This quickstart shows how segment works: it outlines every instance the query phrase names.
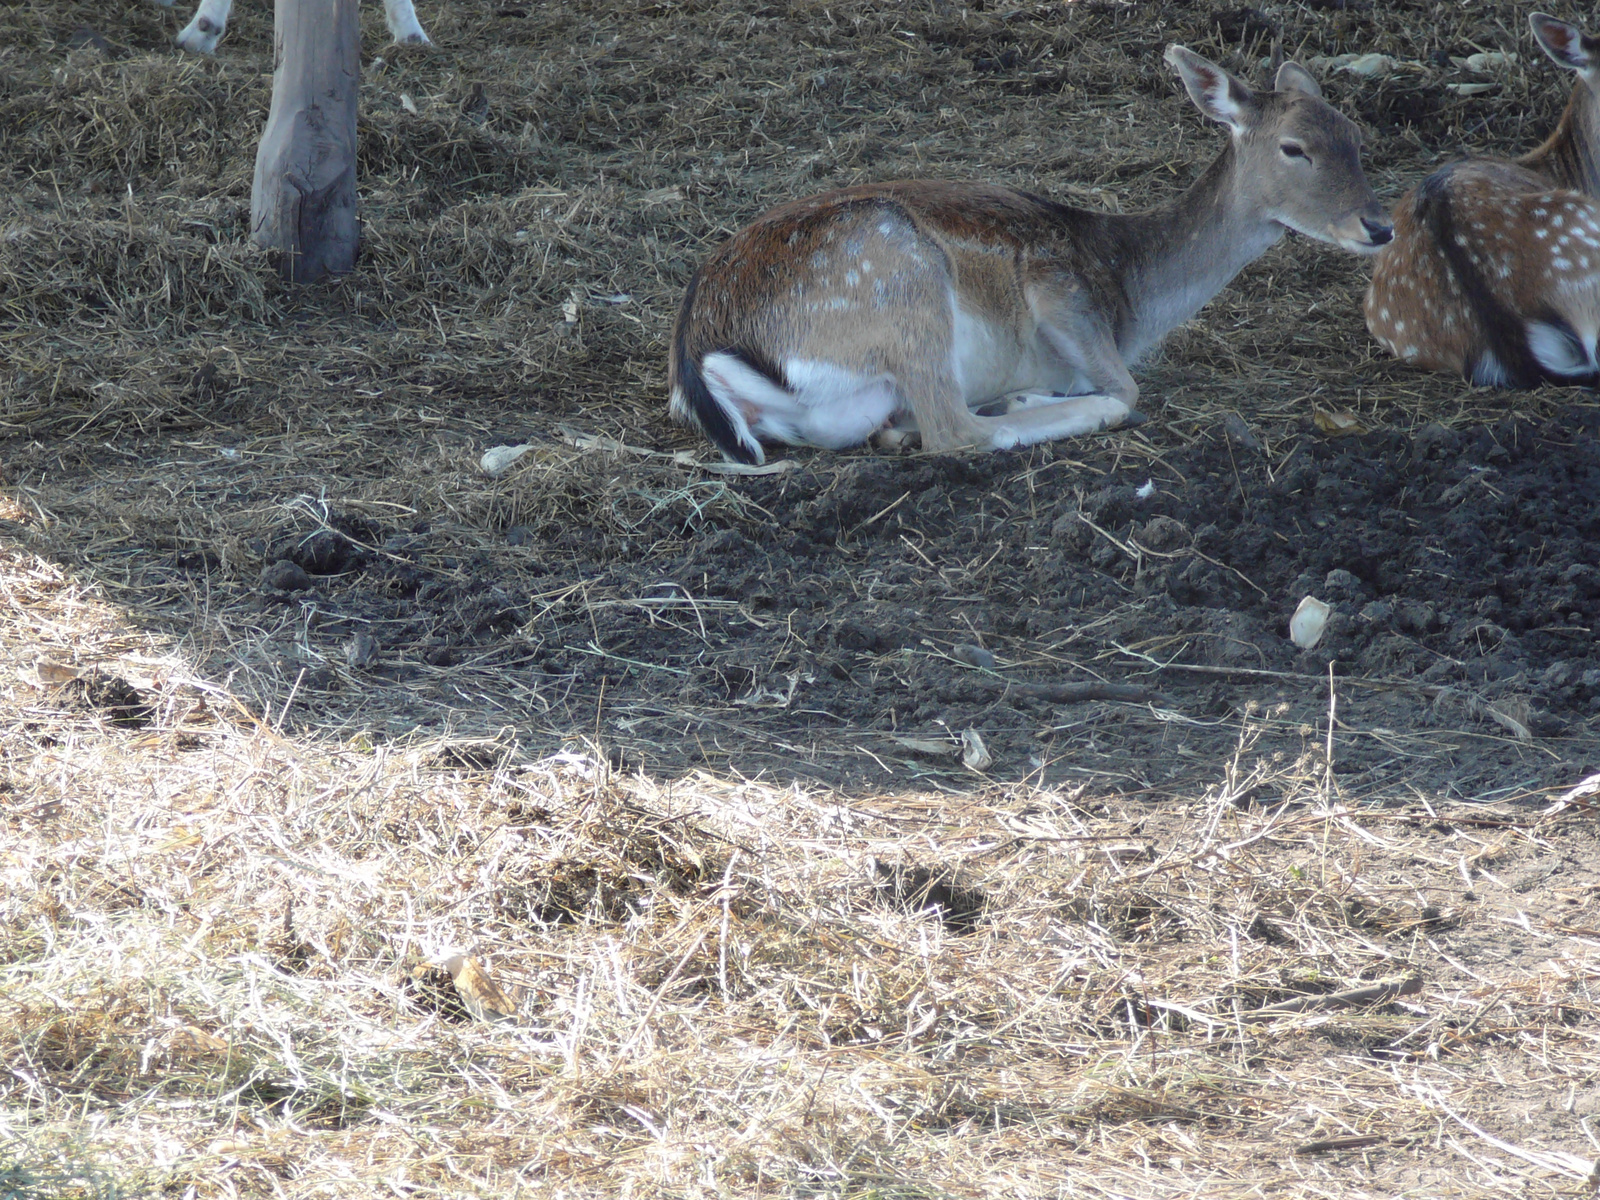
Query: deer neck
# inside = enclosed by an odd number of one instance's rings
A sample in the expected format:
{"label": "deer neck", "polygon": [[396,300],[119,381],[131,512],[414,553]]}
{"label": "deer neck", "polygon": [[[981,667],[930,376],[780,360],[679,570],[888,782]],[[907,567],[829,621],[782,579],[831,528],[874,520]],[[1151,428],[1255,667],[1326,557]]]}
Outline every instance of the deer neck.
{"label": "deer neck", "polygon": [[1118,343],[1125,359],[1131,362],[1178,325],[1191,318],[1245,266],[1282,238],[1284,227],[1266,217],[1243,194],[1241,172],[1232,143],[1178,200],[1162,208],[1116,219],[1123,255],[1127,317],[1118,332]]}
{"label": "deer neck", "polygon": [[1518,164],[1543,174],[1560,186],[1600,198],[1600,97],[1588,82],[1580,79],[1555,130],[1539,147],[1518,159]]}

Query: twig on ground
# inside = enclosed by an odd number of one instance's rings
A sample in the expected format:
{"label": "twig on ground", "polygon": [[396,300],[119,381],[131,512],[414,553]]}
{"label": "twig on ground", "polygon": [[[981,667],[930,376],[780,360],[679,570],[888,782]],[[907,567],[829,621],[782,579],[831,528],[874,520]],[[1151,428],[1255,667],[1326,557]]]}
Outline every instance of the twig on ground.
{"label": "twig on ground", "polygon": [[1240,1013],[1240,1018],[1245,1021],[1268,1020],[1280,1016],[1327,1008],[1352,1007],[1386,1002],[1395,998],[1420,992],[1423,983],[1420,977],[1414,976],[1402,981],[1388,983],[1337,993],[1299,997]]}

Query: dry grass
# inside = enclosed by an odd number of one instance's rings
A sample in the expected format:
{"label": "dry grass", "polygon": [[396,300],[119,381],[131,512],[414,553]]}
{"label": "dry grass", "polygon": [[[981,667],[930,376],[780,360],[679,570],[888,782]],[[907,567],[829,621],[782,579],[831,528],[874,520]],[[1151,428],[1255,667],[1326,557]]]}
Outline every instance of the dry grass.
{"label": "dry grass", "polygon": [[[581,739],[557,755],[531,759],[513,741],[287,737],[47,562],[8,551],[4,642],[19,665],[4,678],[2,1053],[6,1056],[0,1180],[19,1195],[510,1195],[1156,1196],[1569,1195],[1588,1172],[1595,1069],[1594,852],[1587,811],[1494,806],[1353,811],[1323,789],[1313,763],[1264,764],[1244,723],[1236,756],[1185,804],[1164,805],[1017,786],[976,787],[964,795],[843,795],[693,775],[670,782],[617,774]],[[514,1003],[512,1020],[475,1020],[431,963],[455,949],[476,954]],[[1383,1003],[1262,1013],[1282,1000],[1417,979],[1421,989]],[[113,676],[134,681],[153,712],[91,703],[91,688]],[[1291,797],[1264,809],[1247,799],[1269,782]],[[88,679],[61,666],[76,658],[98,664]]]}
{"label": "dry grass", "polygon": [[[1159,61],[1171,39],[1253,71],[1261,39],[1226,35],[1207,6],[892,3],[424,5],[439,51],[369,66],[363,94],[364,261],[326,290],[286,292],[244,243],[250,162],[268,98],[268,11],[241,4],[215,63],[168,54],[178,17],[149,5],[25,0],[0,11],[0,981],[0,1196],[602,1196],[1519,1197],[1594,1194],[1600,864],[1587,808],[1545,809],[1536,781],[1493,804],[1453,804],[1443,783],[1381,810],[1361,807],[1331,783],[1322,732],[1276,710],[1202,719],[1158,712],[1181,759],[1189,726],[1235,745],[1164,784],[1104,771],[1090,730],[1061,729],[1076,785],[983,781],[946,761],[913,784],[856,793],[749,778],[702,727],[710,770],[640,773],[616,753],[627,721],[687,729],[689,705],[670,689],[757,605],[580,577],[591,564],[667,563],[702,533],[772,520],[747,492],[670,460],[578,450],[562,438],[569,424],[659,452],[704,447],[664,421],[665,334],[688,270],[715,241],[775,200],[832,185],[904,174],[996,178],[1085,204],[1132,208],[1171,196],[1217,148]],[[1260,260],[1142,372],[1152,416],[1183,440],[1240,411],[1271,447],[1320,407],[1355,410],[1372,425],[1469,424],[1503,412],[1504,398],[1373,357],[1359,322],[1360,264],[1297,241]],[[1528,146],[1566,85],[1529,52],[1519,8],[1267,5],[1305,55],[1379,50],[1429,65],[1390,83],[1330,77],[1333,100],[1370,123],[1372,176],[1386,196],[1462,150]],[[255,582],[282,551],[320,539],[446,586],[359,610],[341,594],[265,598]],[[514,1020],[480,1020],[429,962],[472,953],[512,999]],[[574,681],[580,656],[664,678],[660,698],[617,712]],[[1487,98],[1447,91],[1460,74],[1431,54],[1518,47],[1525,57]],[[683,658],[640,664],[606,640],[618,610],[678,628]],[[732,744],[806,755],[732,700],[707,718]],[[1272,1004],[1417,979],[1421,989],[1367,1002],[1264,1014]],[[489,444],[534,442],[515,474],[490,482],[475,467]],[[1435,728],[1369,733],[1427,768]],[[66,47],[81,23],[117,44],[111,55]],[[512,633],[477,650],[457,634],[511,622]],[[1133,432],[1116,451],[1159,464],[1160,449]],[[459,108],[481,80],[491,105],[481,123]],[[380,16],[368,6],[368,60],[381,49]],[[1534,414],[1575,396],[1518,398]]]}

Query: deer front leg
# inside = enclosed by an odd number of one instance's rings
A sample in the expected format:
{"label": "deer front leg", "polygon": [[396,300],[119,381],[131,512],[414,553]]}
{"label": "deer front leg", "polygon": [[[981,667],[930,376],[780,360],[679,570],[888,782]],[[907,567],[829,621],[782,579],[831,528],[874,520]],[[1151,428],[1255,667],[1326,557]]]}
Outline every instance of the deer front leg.
{"label": "deer front leg", "polygon": [[1140,391],[1103,322],[1071,312],[1041,323],[1037,335],[1069,371],[1087,379],[1095,391],[1067,396],[1027,393],[1011,397],[1005,415],[973,418],[986,430],[989,443],[999,449],[1082,435],[1122,425],[1140,423],[1144,419],[1133,407]]}
{"label": "deer front leg", "polygon": [[418,21],[412,0],[385,0],[386,23],[396,45],[431,45],[430,40]]}
{"label": "deer front leg", "polygon": [[[181,49],[198,54],[212,54],[224,33],[231,10],[232,0],[202,0],[191,21],[176,37],[175,42]],[[173,0],[166,0],[169,7]]]}

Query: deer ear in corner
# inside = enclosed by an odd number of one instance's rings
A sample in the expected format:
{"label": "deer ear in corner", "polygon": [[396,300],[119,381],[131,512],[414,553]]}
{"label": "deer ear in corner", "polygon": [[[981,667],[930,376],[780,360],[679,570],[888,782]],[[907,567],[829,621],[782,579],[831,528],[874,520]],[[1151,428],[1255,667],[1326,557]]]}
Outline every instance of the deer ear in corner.
{"label": "deer ear in corner", "polygon": [[1305,69],[1293,61],[1283,63],[1278,69],[1275,76],[1274,87],[1277,91],[1296,90],[1318,98],[1323,97],[1319,82]]}
{"label": "deer ear in corner", "polygon": [[1259,112],[1255,96],[1249,87],[1221,67],[1180,45],[1172,44],[1166,51],[1165,60],[1177,70],[1193,102],[1201,112],[1236,132],[1242,132],[1253,124]]}

